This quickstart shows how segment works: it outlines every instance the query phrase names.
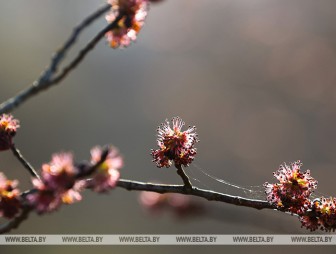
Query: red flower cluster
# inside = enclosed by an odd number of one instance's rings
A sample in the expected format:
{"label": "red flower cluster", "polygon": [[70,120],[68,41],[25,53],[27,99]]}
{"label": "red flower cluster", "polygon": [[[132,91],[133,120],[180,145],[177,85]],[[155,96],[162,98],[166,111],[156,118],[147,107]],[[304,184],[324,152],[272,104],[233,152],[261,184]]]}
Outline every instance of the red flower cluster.
{"label": "red flower cluster", "polygon": [[148,7],[148,0],[108,0],[107,2],[112,6],[111,11],[106,17],[107,23],[112,23],[121,12],[123,16],[117,25],[117,26],[110,31],[106,33],[106,37],[109,44],[112,48],[127,47],[131,42],[136,40],[138,32],[140,31],[144,23],[144,21],[147,15]]}
{"label": "red flower cluster", "polygon": [[265,183],[264,186],[268,201],[273,204],[279,209],[290,212],[298,215],[302,226],[312,231],[313,231],[319,228],[326,231],[335,231],[336,227],[336,198],[324,198],[324,197],[311,201],[310,197],[312,193],[317,187],[317,181],[310,176],[310,172],[308,169],[305,173],[299,172],[302,164],[299,160],[289,165],[285,164],[280,166],[279,170],[274,173],[275,178],[280,182],[275,184]]}
{"label": "red flower cluster", "polygon": [[158,167],[170,167],[173,162],[178,165],[188,166],[194,159],[197,151],[194,147],[195,143],[199,141],[197,133],[195,133],[196,127],[190,127],[185,131],[180,130],[185,124],[180,117],[175,117],[171,120],[173,125],[171,129],[168,119],[167,121],[158,127],[158,137],[157,142],[159,149],[155,150],[152,149],[151,154],[153,157],[153,162],[155,162]]}
{"label": "red flower cluster", "polygon": [[309,202],[309,198],[311,194],[317,187],[317,181],[310,176],[310,171],[308,170],[303,173],[299,171],[302,165],[301,161],[297,161],[289,165],[285,164],[281,165],[277,171],[273,173],[275,178],[281,183],[272,184],[266,183],[264,184],[265,190],[267,196],[267,200],[272,203],[277,205],[277,207],[283,209],[292,213],[300,214],[304,213]]}
{"label": "red flower cluster", "polygon": [[0,116],[0,151],[6,150],[10,149],[10,148],[12,144],[12,139],[15,135],[17,130],[20,126],[18,120],[13,118],[13,116],[9,114],[4,114]]}

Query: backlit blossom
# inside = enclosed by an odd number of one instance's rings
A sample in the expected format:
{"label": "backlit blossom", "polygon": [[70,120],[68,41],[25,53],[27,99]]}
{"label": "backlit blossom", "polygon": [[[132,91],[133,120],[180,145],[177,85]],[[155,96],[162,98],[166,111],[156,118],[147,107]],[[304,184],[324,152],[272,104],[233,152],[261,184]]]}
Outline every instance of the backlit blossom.
{"label": "backlit blossom", "polygon": [[80,180],[75,182],[74,186],[63,193],[62,192],[61,199],[64,204],[72,204],[76,202],[78,202],[82,200],[81,191],[85,188],[85,184],[86,184],[85,180]]}
{"label": "backlit blossom", "polygon": [[72,187],[75,181],[76,175],[78,172],[77,168],[74,166],[73,157],[72,153],[61,153],[57,154],[54,154],[50,163],[42,165],[42,177],[43,181],[50,189],[57,190],[64,190],[68,189]]}
{"label": "backlit blossom", "polygon": [[317,181],[310,176],[310,171],[308,170],[303,173],[299,171],[302,165],[301,161],[297,161],[289,165],[285,164],[281,165],[279,169],[274,173],[274,177],[280,182],[274,184],[266,183],[264,184],[265,190],[267,196],[267,200],[277,206],[293,213],[302,214],[309,206],[309,198],[311,194],[317,187]]}
{"label": "backlit blossom", "polygon": [[[109,147],[109,152],[105,161],[100,164],[94,173],[92,177],[91,184],[92,189],[97,192],[105,192],[112,188],[116,186],[118,179],[119,181],[120,175],[119,171],[123,164],[123,160],[119,153],[117,149],[113,147]],[[100,162],[103,150],[101,147],[97,146],[91,150],[91,163],[94,165]]]}
{"label": "backlit blossom", "polygon": [[115,28],[106,33],[107,40],[112,48],[127,47],[131,42],[136,40],[137,36],[143,25],[145,19],[147,15],[148,7],[148,0],[109,0],[107,1],[112,7],[110,13],[106,15],[106,19],[108,23],[112,23],[120,13],[123,13],[123,16]]}
{"label": "backlit blossom", "polygon": [[15,135],[17,130],[20,126],[19,121],[9,114],[4,114],[0,116],[0,151],[6,150],[10,148],[12,144],[12,139]]}
{"label": "backlit blossom", "polygon": [[198,136],[195,131],[197,129],[194,127],[190,127],[186,130],[182,132],[182,128],[185,124],[180,117],[174,117],[172,120],[172,129],[168,120],[162,124],[158,128],[158,137],[157,142],[159,149],[150,151],[154,161],[158,167],[170,167],[173,162],[178,165],[182,165],[187,166],[194,160],[196,153],[196,148],[194,148],[195,143],[199,141]]}
{"label": "backlit blossom", "polygon": [[79,170],[74,165],[72,153],[59,153],[52,156],[52,161],[42,166],[42,175],[41,179],[33,179],[33,184],[35,188],[35,191],[26,197],[29,202],[36,210],[40,214],[53,211],[59,208],[63,204],[71,204],[82,199],[81,198],[80,192],[84,187],[84,182],[76,179]]}
{"label": "backlit blossom", "polygon": [[0,217],[12,218],[19,212],[21,207],[20,198],[20,192],[16,187],[18,183],[18,181],[14,180],[15,181],[9,180],[1,173],[0,174]]}
{"label": "backlit blossom", "polygon": [[54,211],[60,207],[62,203],[62,199],[61,196],[62,192],[57,192],[54,190],[50,188],[44,183],[38,179],[34,178],[32,181],[36,191],[27,195],[26,199],[27,199],[30,205],[34,207],[37,212],[37,213],[41,214]]}
{"label": "backlit blossom", "polygon": [[28,195],[27,194],[27,199],[30,204],[34,207],[37,213],[41,214],[51,212],[56,210],[63,204],[72,204],[82,200],[82,197],[80,193],[83,189],[85,185],[85,181],[78,181],[74,184],[72,188],[67,189],[57,190],[51,188],[45,183],[40,180],[35,178],[33,180],[33,184],[36,190]]}

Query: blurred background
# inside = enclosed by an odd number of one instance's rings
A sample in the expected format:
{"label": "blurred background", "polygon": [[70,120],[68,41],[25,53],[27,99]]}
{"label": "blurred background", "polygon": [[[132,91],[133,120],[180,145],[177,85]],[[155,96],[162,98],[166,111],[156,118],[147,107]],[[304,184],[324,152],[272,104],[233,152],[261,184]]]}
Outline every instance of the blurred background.
{"label": "blurred background", "polygon": [[[113,144],[119,148],[125,159],[125,166],[122,170],[122,178],[143,181],[157,181],[165,183],[182,183],[173,169],[159,169],[151,162],[150,149],[156,147],[156,127],[167,118],[179,115],[189,125],[196,125],[201,142],[197,144],[198,152],[195,164],[188,169],[198,181],[194,181],[195,186],[243,196],[247,194],[215,181],[200,172],[197,167],[217,177],[242,186],[257,186],[251,196],[264,199],[261,186],[265,181],[274,182],[272,174],[282,162],[303,161],[303,170],[311,169],[313,177],[319,181],[318,195],[335,195],[336,159],[335,153],[336,105],[336,18],[335,14],[336,2],[332,0],[211,0],[167,0],[152,6],[138,40],[126,49],[111,50],[103,40],[65,81],[28,101],[13,113],[21,122],[21,127],[15,140],[18,147],[37,169],[51,158],[51,154],[61,151],[73,151],[77,161],[88,159],[90,148],[97,144]],[[209,211],[206,215],[179,218],[168,212],[154,215],[145,211],[138,203],[139,193],[117,189],[106,195],[85,192],[83,202],[63,207],[57,212],[42,216],[33,215],[12,234],[297,234],[310,232],[301,228],[297,218],[269,210],[262,211],[220,203],[203,202]],[[0,101],[4,101],[32,83],[49,62],[52,54],[69,36],[73,27],[103,4],[103,0],[73,0],[69,1],[35,0],[1,1],[0,14],[0,87]],[[10,178],[19,178],[21,189],[30,188],[30,177],[9,151],[0,154],[0,170]],[[68,59],[72,57],[106,24],[103,17],[83,33]],[[59,253],[67,247],[0,247],[5,252]],[[159,247],[110,247],[98,247],[102,253],[114,250],[125,253],[156,253]],[[167,247],[160,247],[161,254],[177,250],[202,253],[206,247]],[[222,247],[210,248],[214,251],[238,249],[252,253],[267,251],[264,247]],[[93,252],[97,247],[70,247],[71,253]],[[275,253],[283,252],[287,247],[274,248]],[[300,250],[315,251],[312,247],[300,247]]]}

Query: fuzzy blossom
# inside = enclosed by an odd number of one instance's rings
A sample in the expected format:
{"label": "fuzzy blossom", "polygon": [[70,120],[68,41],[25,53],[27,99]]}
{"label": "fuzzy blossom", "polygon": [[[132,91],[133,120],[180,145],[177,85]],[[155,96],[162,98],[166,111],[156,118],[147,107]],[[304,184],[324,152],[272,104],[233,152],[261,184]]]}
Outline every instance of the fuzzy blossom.
{"label": "fuzzy blossom", "polygon": [[35,191],[28,195],[27,198],[28,202],[34,207],[38,214],[42,214],[54,211],[58,209],[62,204],[72,204],[82,200],[82,196],[81,196],[80,192],[84,189],[85,183],[84,181],[80,181],[76,182],[72,188],[65,190],[59,191],[52,189],[47,185],[43,182],[36,178],[32,180],[35,190]]}
{"label": "fuzzy blossom", "polygon": [[166,196],[162,194],[154,192],[142,191],[139,196],[139,201],[142,206],[147,209],[152,210],[154,211],[160,207],[164,204],[166,200]]}
{"label": "fuzzy blossom", "polygon": [[51,189],[59,191],[66,190],[70,188],[74,185],[76,176],[78,173],[78,169],[74,166],[73,157],[72,153],[61,153],[57,154],[54,154],[50,163],[42,165],[42,174],[43,182]]}
{"label": "fuzzy blossom", "polygon": [[42,176],[41,180],[34,178],[33,183],[35,191],[26,197],[29,202],[37,211],[40,214],[53,211],[59,208],[63,204],[71,204],[82,199],[80,193],[84,187],[84,181],[80,181],[76,180],[78,169],[74,165],[72,153],[59,153],[52,156],[52,161],[42,166]]}
{"label": "fuzzy blossom", "polygon": [[27,199],[30,205],[34,207],[37,212],[37,213],[41,214],[54,211],[58,209],[61,206],[62,202],[61,193],[55,191],[51,189],[44,183],[40,180],[35,178],[32,181],[33,185],[36,191],[27,195]]}
{"label": "fuzzy blossom", "polygon": [[4,115],[0,115],[0,151],[6,150],[10,148],[12,144],[12,139],[15,135],[17,130],[20,126],[19,121],[9,114],[2,114]]}
{"label": "fuzzy blossom", "polygon": [[157,130],[158,134],[157,142],[159,149],[155,150],[152,149],[151,154],[153,156],[153,160],[159,168],[164,167],[170,167],[173,162],[178,165],[188,166],[194,159],[197,151],[194,147],[195,143],[199,141],[197,133],[195,131],[197,127],[190,127],[186,130],[182,132],[182,128],[185,124],[180,117],[174,117],[172,120],[172,129],[168,120],[160,125]]}
{"label": "fuzzy blossom", "polygon": [[92,178],[91,185],[92,189],[97,192],[105,192],[115,187],[120,177],[119,171],[123,166],[123,160],[119,153],[117,149],[113,147],[110,147],[106,158],[103,162],[100,163],[102,157],[103,151],[102,147],[96,146],[91,151],[91,164],[95,165],[98,164],[98,166],[94,173]]}
{"label": "fuzzy blossom", "polygon": [[307,210],[310,204],[309,198],[311,194],[317,187],[317,181],[310,176],[310,171],[308,170],[302,173],[300,169],[302,165],[301,161],[297,161],[288,165],[284,163],[277,171],[273,173],[275,178],[280,182],[275,184],[265,183],[264,186],[268,201],[273,204],[280,208],[283,208],[288,211],[293,213],[302,214],[306,210]]}
{"label": "fuzzy blossom", "polygon": [[106,37],[109,44],[112,48],[125,47],[129,46],[131,41],[135,41],[139,32],[144,24],[144,21],[147,15],[148,9],[148,0],[110,0],[106,1],[112,6],[110,13],[106,15],[106,19],[108,23],[112,23],[121,12],[124,15],[113,29],[106,33]]}
{"label": "fuzzy blossom", "polygon": [[67,204],[72,204],[76,202],[78,202],[82,200],[81,192],[82,192],[86,185],[86,181],[84,180],[80,180],[75,182],[74,186],[70,189],[64,192],[61,197],[62,203]]}
{"label": "fuzzy blossom", "polygon": [[142,191],[139,196],[139,203],[148,211],[155,214],[160,212],[165,209],[168,209],[172,211],[175,216],[180,217],[184,217],[199,214],[203,211],[202,204],[194,200],[189,196],[181,194],[175,193],[169,193],[161,194],[154,192]]}
{"label": "fuzzy blossom", "polygon": [[19,212],[21,207],[20,198],[20,191],[16,187],[19,181],[15,180],[8,180],[1,172],[0,174],[0,217],[12,218]]}

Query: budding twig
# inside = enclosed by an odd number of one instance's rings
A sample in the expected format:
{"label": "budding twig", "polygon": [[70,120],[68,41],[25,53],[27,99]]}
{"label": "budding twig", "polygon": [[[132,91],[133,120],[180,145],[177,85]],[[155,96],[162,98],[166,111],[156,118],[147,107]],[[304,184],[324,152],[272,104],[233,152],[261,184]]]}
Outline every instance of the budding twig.
{"label": "budding twig", "polygon": [[185,189],[189,191],[190,190],[192,189],[192,185],[188,177],[184,171],[181,164],[175,164],[175,166],[177,169],[177,173],[182,179],[183,180]]}
{"label": "budding twig", "polygon": [[49,65],[46,69],[37,80],[34,81],[32,85],[18,93],[18,94],[4,102],[0,106],[0,114],[9,112],[16,108],[22,104],[28,99],[42,91],[49,88],[53,85],[57,84],[65,78],[69,72],[73,70],[95,46],[104,36],[106,32],[110,30],[116,26],[119,20],[123,17],[123,13],[119,13],[114,22],[110,23],[93,38],[79,53],[69,65],[64,68],[58,76],[55,75],[59,66],[64,59],[66,54],[69,50],[75,43],[81,32],[95,20],[109,10],[111,6],[108,4],[102,7],[89,16],[76,27],[73,32],[69,38],[64,44],[54,55]]}
{"label": "budding twig", "polygon": [[14,155],[20,162],[29,172],[31,175],[32,176],[37,178],[40,179],[40,177],[36,171],[33,167],[23,156],[20,151],[15,146],[15,144],[12,144],[11,147],[11,149]]}

